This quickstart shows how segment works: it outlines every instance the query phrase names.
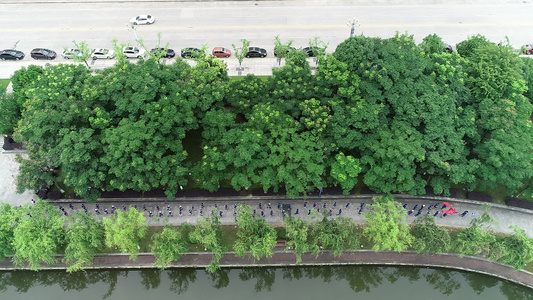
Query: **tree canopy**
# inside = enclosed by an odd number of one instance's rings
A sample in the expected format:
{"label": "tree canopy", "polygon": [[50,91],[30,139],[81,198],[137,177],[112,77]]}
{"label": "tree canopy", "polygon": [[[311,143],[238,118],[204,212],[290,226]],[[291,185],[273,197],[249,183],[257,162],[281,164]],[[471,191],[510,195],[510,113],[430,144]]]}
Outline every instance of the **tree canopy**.
{"label": "tree canopy", "polygon": [[[6,117],[0,127],[5,134],[12,134],[15,140],[24,143],[29,155],[28,159],[19,158],[21,172],[17,180],[18,191],[54,186],[70,190],[90,201],[96,200],[103,191],[140,191],[163,190],[171,200],[181,188],[190,185],[212,191],[229,186],[237,190],[260,188],[275,191],[285,190],[290,198],[298,197],[328,186],[340,186],[346,194],[361,183],[380,193],[404,192],[415,195],[425,194],[428,186],[437,194],[449,195],[450,186],[461,185],[469,189],[491,189],[499,185],[505,187],[507,195],[533,196],[532,131],[530,117],[533,111],[531,102],[532,62],[522,60],[508,44],[495,44],[479,34],[457,44],[457,50],[449,54],[441,37],[432,34],[417,45],[412,35],[398,33],[390,38],[355,36],[340,43],[332,54],[323,55],[322,51],[327,45],[316,38],[310,42],[320,57],[314,74],[302,51],[288,51],[285,65],[266,78],[250,75],[230,81],[225,63],[210,55],[198,57],[193,68],[181,59],[170,65],[160,64],[154,56],[133,64],[124,59],[113,66],[93,74],[81,65],[50,65],[19,70],[13,77],[14,94],[0,99],[0,109]],[[290,46],[277,42],[281,57]]]}

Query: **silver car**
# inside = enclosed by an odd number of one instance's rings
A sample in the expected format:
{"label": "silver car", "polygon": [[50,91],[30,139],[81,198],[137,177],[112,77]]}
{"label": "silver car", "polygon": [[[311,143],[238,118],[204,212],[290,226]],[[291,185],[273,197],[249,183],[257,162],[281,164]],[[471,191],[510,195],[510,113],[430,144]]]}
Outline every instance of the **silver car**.
{"label": "silver car", "polygon": [[98,48],[93,50],[91,55],[92,59],[110,59],[114,58],[115,55],[113,50],[109,50],[104,48]]}
{"label": "silver car", "polygon": [[74,57],[78,57],[82,55],[80,51],[79,50],[74,48],[69,48],[71,49],[65,49],[61,54],[61,56],[65,59],[73,59]]}
{"label": "silver car", "polygon": [[155,22],[155,18],[153,16],[149,15],[140,15],[131,19],[130,22],[131,23],[134,25],[147,25],[152,24]]}

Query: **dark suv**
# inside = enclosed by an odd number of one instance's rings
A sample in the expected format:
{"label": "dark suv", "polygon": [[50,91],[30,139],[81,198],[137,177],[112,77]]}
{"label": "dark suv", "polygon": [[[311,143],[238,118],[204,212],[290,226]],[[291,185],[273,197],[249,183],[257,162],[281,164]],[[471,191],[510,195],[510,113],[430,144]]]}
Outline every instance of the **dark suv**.
{"label": "dark suv", "polygon": [[196,48],[183,48],[185,49],[181,49],[181,57],[184,58],[188,58],[197,57],[201,55],[202,55],[202,51],[200,49]]}
{"label": "dark suv", "polygon": [[263,58],[267,56],[267,52],[265,49],[257,47],[249,47],[248,52],[246,55],[247,58],[255,57],[259,57]]}

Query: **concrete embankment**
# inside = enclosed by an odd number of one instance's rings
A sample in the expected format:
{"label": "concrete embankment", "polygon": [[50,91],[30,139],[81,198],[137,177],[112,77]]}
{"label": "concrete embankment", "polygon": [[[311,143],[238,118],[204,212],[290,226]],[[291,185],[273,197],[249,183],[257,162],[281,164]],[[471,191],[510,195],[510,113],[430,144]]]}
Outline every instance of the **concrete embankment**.
{"label": "concrete embankment", "polygon": [[[229,252],[222,257],[220,263],[221,267],[275,267],[298,266],[310,266],[361,265],[399,265],[423,267],[445,268],[480,273],[507,280],[533,289],[533,273],[525,271],[515,271],[512,267],[475,257],[462,257],[452,254],[419,254],[415,252],[395,252],[383,251],[377,252],[369,250],[352,251],[344,253],[339,257],[334,257],[329,250],[316,257],[308,253],[303,255],[301,263],[296,264],[294,253],[288,251],[276,250],[271,258],[264,258],[258,261],[250,257],[242,258],[236,257],[233,252]],[[128,254],[104,254],[96,256],[93,262],[94,264],[86,269],[139,269],[154,268],[155,257],[150,253],[140,253],[136,261],[131,261]],[[180,260],[173,263],[169,268],[205,268],[210,262],[213,254],[201,252],[183,254]],[[0,270],[14,270],[29,269],[26,267],[15,267],[10,260],[0,261]],[[43,265],[41,269],[52,270],[65,270],[68,266],[62,263],[57,263],[50,265]],[[58,262],[63,258],[59,255]]]}

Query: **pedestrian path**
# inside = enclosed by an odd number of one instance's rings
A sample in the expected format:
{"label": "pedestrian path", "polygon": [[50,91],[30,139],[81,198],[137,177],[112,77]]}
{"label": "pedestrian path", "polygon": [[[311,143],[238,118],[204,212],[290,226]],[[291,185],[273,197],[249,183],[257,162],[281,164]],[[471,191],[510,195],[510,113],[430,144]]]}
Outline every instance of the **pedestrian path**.
{"label": "pedestrian path", "polygon": [[[232,225],[235,221],[236,207],[241,204],[250,206],[254,214],[277,226],[281,226],[284,218],[290,215],[294,217],[313,222],[321,221],[323,213],[333,218],[341,216],[351,218],[357,223],[365,223],[364,216],[368,211],[373,202],[371,195],[362,195],[342,196],[324,195],[320,198],[315,197],[306,199],[288,199],[282,196],[272,197],[266,196],[262,197],[186,198],[169,201],[165,199],[152,200],[134,199],[111,199],[103,200],[97,203],[88,203],[65,200],[51,202],[67,215],[80,211],[92,214],[97,218],[110,216],[117,211],[135,208],[143,213],[147,220],[149,226],[179,225],[183,223],[197,224],[199,219],[213,215],[219,216],[222,225]],[[485,211],[480,202],[466,200],[435,197],[413,197],[397,194],[396,199],[400,205],[404,207],[408,213],[406,220],[410,224],[423,215],[429,215],[433,217],[438,225],[457,227],[468,227],[472,219],[479,217]],[[529,236],[533,238],[533,212],[527,210],[507,207],[500,205],[492,205],[489,212],[498,222],[491,227],[496,231],[503,233],[513,233],[509,226],[514,225],[524,229]],[[459,213],[444,215],[450,208],[455,210]]]}

